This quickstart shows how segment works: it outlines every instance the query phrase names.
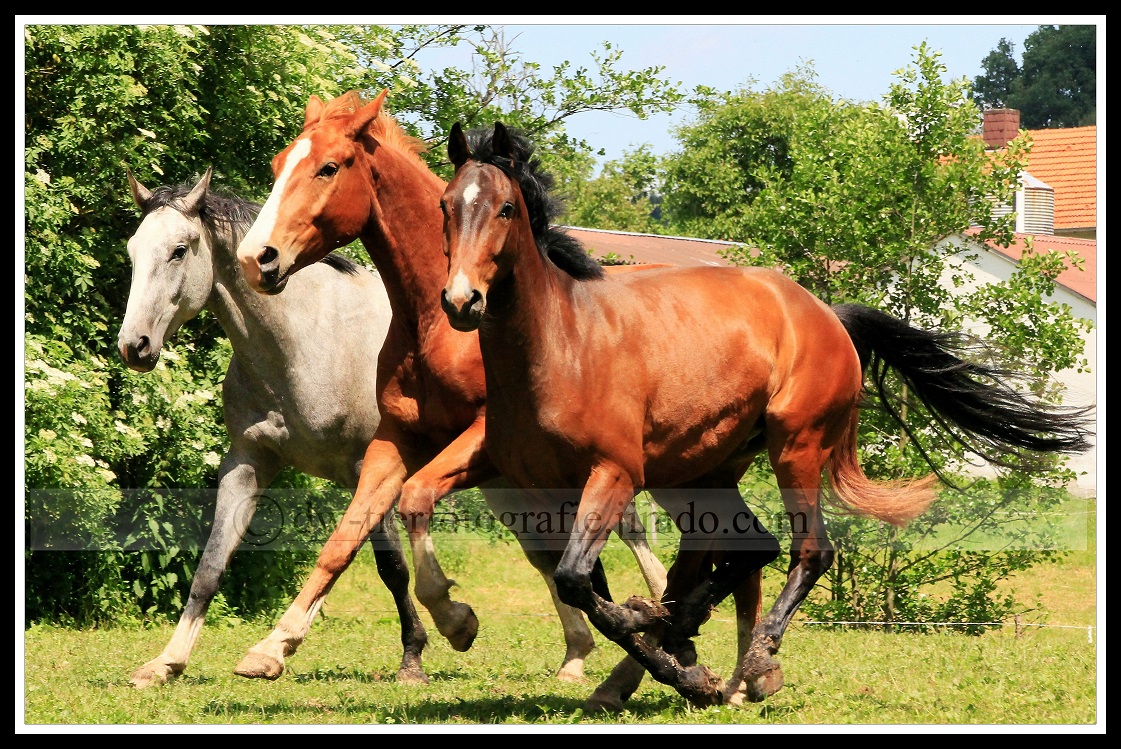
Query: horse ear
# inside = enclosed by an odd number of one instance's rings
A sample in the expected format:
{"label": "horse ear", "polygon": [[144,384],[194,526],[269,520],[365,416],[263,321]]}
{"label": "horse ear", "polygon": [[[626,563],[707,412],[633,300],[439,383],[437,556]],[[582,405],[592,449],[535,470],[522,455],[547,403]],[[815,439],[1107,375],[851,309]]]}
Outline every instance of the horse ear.
{"label": "horse ear", "polygon": [[512,138],[508,130],[500,121],[496,121],[492,141],[493,147],[496,154],[514,160],[514,147]]}
{"label": "horse ear", "polygon": [[153,194],[137,180],[130,168],[126,167],[128,180],[134,201],[137,207],[143,210],[144,206]]}
{"label": "horse ear", "polygon": [[186,213],[197,213],[202,205],[206,195],[213,170],[211,165],[203,176],[183,201]]}
{"label": "horse ear", "polygon": [[309,98],[308,104],[305,109],[305,119],[302,130],[305,130],[314,123],[318,121],[325,107],[324,103],[318,96],[313,94]]}
{"label": "horse ear", "polygon": [[368,125],[380,114],[383,103],[388,93],[388,88],[384,88],[374,100],[357,111],[347,126],[347,134],[351,137],[356,137],[365,130]]}
{"label": "horse ear", "polygon": [[456,169],[462,166],[471,156],[466,137],[460,122],[456,122],[453,126],[449,135],[448,148],[448,152],[449,158]]}

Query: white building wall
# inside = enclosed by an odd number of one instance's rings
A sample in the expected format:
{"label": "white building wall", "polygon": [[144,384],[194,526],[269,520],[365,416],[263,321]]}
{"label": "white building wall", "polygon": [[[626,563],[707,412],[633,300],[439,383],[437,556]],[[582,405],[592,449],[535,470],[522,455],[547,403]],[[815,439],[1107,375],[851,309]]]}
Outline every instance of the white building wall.
{"label": "white building wall", "polygon": [[[1103,365],[1096,357],[1096,333],[1097,329],[1096,304],[1065,287],[1056,286],[1055,293],[1046,300],[1068,305],[1076,317],[1090,320],[1093,326],[1089,332],[1084,334],[1085,356],[1089,363],[1089,371],[1081,372],[1069,369],[1055,374],[1055,379],[1064,387],[1063,404],[1073,406],[1095,405],[1098,367]],[[972,246],[977,247],[977,260],[967,263],[968,268],[974,275],[974,282],[959,288],[960,292],[965,293],[981,285],[1006,281],[1016,269],[1016,261],[971,241]],[[1079,474],[1071,488],[1073,493],[1084,496],[1096,496],[1096,447],[1080,455],[1072,456],[1066,464]],[[976,324],[970,332],[985,338],[988,331]],[[943,278],[943,284],[949,288],[954,288],[948,271]],[[989,470],[980,468],[978,474],[991,474]],[[954,244],[960,244],[960,238],[953,238]]]}

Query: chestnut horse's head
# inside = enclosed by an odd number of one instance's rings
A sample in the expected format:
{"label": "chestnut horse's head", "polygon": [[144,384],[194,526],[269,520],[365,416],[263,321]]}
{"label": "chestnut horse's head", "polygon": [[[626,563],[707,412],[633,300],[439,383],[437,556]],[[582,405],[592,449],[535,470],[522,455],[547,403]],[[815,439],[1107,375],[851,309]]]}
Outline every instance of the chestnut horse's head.
{"label": "chestnut horse's head", "polygon": [[388,89],[367,104],[353,91],[325,104],[315,95],[310,97],[301,134],[273,159],[274,186],[256,221],[239,246],[237,256],[247,282],[257,291],[273,294],[281,291],[291,275],[357,238],[370,219],[372,203],[370,176],[365,161],[367,129],[379,116]]}

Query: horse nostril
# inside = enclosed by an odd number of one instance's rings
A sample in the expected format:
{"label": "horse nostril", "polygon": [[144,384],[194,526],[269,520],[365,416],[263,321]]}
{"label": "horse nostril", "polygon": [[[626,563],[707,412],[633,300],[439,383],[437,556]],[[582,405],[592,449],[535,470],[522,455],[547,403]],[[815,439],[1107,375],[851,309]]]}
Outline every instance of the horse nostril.
{"label": "horse nostril", "polygon": [[136,348],[137,353],[142,356],[146,355],[150,350],[150,339],[146,336],[141,336],[138,341]]}
{"label": "horse nostril", "polygon": [[262,268],[265,266],[276,262],[279,254],[275,248],[271,246],[266,246],[257,257],[258,263]]}
{"label": "horse nostril", "polygon": [[465,309],[471,308],[473,306],[477,303],[482,300],[482,296],[481,292],[477,289],[472,289],[471,297],[468,303],[465,307]]}

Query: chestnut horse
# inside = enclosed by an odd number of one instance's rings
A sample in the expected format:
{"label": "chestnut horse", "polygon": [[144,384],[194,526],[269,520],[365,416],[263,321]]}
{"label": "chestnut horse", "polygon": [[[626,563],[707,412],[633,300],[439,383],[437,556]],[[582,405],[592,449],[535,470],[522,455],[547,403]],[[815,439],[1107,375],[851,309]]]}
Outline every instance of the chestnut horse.
{"label": "chestnut horse", "polygon": [[[280,294],[296,273],[358,237],[384,280],[393,314],[384,346],[366,355],[377,358],[376,389],[382,419],[365,453],[354,499],[323,549],[310,578],[272,633],[252,648],[234,671],[246,677],[277,678],[284,670],[284,661],[301,643],[326,595],[372,530],[377,529],[398,501],[412,547],[416,597],[430,612],[437,627],[457,651],[470,648],[479,626],[472,608],[449,597],[450,582],[438,564],[427,531],[436,501],[450,492],[481,485],[488,504],[501,519],[505,511],[532,509],[523,493],[495,488],[499,476],[482,445],[487,384],[477,338],[452,331],[438,301],[447,272],[439,199],[446,185],[420,158],[424,143],[411,137],[383,110],[384,92],[367,104],[352,91],[325,104],[316,96],[309,97],[302,133],[272,160],[276,184],[237,253],[248,285],[267,294]],[[564,628],[567,652],[557,676],[567,680],[582,679],[584,658],[595,644],[581,612],[560,602],[552,582],[556,559],[546,554],[527,535],[518,536],[525,554],[547,582]],[[618,533],[633,551],[652,595],[658,599],[665,585],[665,568],[646,545],[644,529],[630,506]],[[326,347],[349,345],[342,329],[337,340],[322,340]]]}
{"label": "chestnut horse", "polygon": [[[753,516],[736,488],[752,457],[766,450],[794,528],[787,582],[772,608],[758,623],[741,666],[749,699],[760,700],[782,687],[781,669],[774,657],[793,614],[834,558],[821,511],[826,497],[852,512],[901,525],[923,512],[934,499],[937,477],[880,483],[865,476],[857,455],[857,430],[865,364],[897,370],[940,421],[977,453],[1006,464],[1012,455],[1085,450],[1085,411],[1048,408],[994,378],[1005,373],[965,362],[949,345],[952,337],[922,330],[871,308],[853,305],[831,308],[786,276],[766,268],[671,268],[607,277],[577,242],[550,225],[551,196],[530,144],[498,123],[491,132],[473,132],[470,140],[457,123],[447,146],[456,171],[441,200],[450,269],[442,303],[452,327],[479,338],[488,387],[484,442],[493,462],[512,484],[563,496],[578,495],[578,508],[554,576],[561,600],[584,611],[595,627],[692,704],[709,706],[725,699],[720,678],[697,660],[691,641],[713,607],[779,554],[779,543]],[[646,489],[681,527],[680,553],[669,573],[664,605],[633,598],[621,606],[601,596],[591,575],[608,533],[637,491]],[[832,492],[822,493],[823,473]]]}

